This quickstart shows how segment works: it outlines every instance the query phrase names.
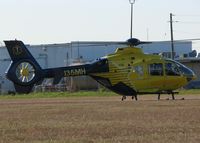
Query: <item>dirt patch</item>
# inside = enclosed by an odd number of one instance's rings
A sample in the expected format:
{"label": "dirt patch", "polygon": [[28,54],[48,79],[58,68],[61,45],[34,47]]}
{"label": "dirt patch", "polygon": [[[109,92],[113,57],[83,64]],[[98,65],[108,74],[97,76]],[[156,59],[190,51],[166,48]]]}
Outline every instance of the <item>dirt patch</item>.
{"label": "dirt patch", "polygon": [[[199,96],[195,95],[176,96],[177,100],[164,100],[171,97],[169,96],[161,96],[162,100],[158,102],[156,95],[147,96],[139,96],[139,101],[133,101],[129,98],[123,102],[120,100],[120,96],[112,97],[81,97],[59,98],[37,99],[4,99],[0,100],[0,142],[53,142],[57,143],[64,142],[74,142],[89,143],[96,142],[101,143],[120,142],[127,143],[134,142],[141,143],[145,142],[152,143],[164,143],[168,142],[181,143],[200,143],[200,100]],[[179,99],[185,98],[185,100],[179,100]]]}

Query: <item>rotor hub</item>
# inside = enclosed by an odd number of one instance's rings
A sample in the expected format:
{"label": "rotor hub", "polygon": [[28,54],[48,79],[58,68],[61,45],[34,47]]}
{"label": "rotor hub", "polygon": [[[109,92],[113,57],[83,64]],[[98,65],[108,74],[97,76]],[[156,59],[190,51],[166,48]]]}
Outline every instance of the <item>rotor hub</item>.
{"label": "rotor hub", "polygon": [[24,68],[20,70],[21,77],[22,76],[28,77],[29,75],[29,69],[28,68]]}
{"label": "rotor hub", "polygon": [[131,38],[127,40],[128,44],[132,46],[136,46],[140,44],[140,40],[136,38]]}
{"label": "rotor hub", "polygon": [[22,83],[28,83],[32,81],[34,79],[35,75],[35,68],[31,63],[27,62],[23,62],[19,64],[16,69],[16,76],[18,80]]}

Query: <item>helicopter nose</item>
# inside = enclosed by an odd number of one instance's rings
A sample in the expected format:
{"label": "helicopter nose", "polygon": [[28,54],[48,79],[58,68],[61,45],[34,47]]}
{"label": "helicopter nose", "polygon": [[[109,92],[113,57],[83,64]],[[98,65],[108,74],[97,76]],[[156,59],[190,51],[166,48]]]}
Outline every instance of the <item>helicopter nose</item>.
{"label": "helicopter nose", "polygon": [[197,78],[196,74],[191,74],[193,75],[188,75],[187,78],[188,83],[189,82],[193,80],[196,80]]}
{"label": "helicopter nose", "polygon": [[192,80],[196,80],[197,78],[196,74],[194,74],[192,78]]}

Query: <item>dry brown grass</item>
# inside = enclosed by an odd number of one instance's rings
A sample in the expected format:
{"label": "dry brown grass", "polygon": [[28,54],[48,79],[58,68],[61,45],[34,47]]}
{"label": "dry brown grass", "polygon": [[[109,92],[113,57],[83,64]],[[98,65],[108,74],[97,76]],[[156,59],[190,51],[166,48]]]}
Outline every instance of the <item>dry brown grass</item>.
{"label": "dry brown grass", "polygon": [[166,100],[156,101],[156,96],[145,96],[139,97],[140,100],[136,102],[129,99],[124,102],[120,101],[120,97],[76,97],[41,99],[0,99],[0,143],[16,143],[20,142],[29,143],[29,142],[38,143],[42,142],[47,143],[62,143],[66,142],[79,143],[111,143],[109,142],[118,143],[128,143],[132,142],[141,143],[200,143],[200,97],[196,95],[194,96],[184,96],[185,100],[175,100],[177,101]]}

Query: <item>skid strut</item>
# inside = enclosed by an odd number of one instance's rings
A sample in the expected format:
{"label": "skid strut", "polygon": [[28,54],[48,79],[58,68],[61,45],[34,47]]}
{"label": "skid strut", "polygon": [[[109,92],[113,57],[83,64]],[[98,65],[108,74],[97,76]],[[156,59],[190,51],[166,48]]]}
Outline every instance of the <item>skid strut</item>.
{"label": "skid strut", "polygon": [[160,95],[163,94],[171,94],[172,98],[172,100],[175,100],[175,98],[174,94],[178,94],[178,92],[171,92],[167,93],[158,93],[158,100],[160,100]]}
{"label": "skid strut", "polygon": [[[138,100],[137,95],[134,95],[132,96],[131,97],[133,101],[135,98],[136,102]],[[124,97],[123,95],[121,100],[124,101],[126,98],[125,94]]]}

